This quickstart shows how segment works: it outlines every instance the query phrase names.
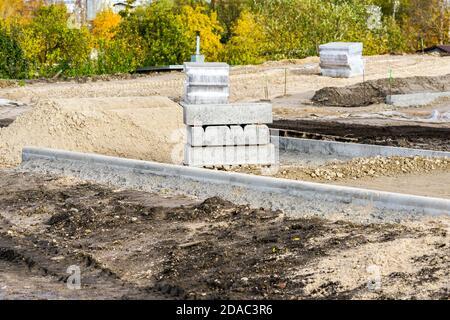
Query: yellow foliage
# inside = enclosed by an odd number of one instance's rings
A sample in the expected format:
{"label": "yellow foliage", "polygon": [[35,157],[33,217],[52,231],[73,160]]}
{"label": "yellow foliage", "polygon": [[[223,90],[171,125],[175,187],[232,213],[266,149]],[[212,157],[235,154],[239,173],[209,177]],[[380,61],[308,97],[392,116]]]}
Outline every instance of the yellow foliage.
{"label": "yellow foliage", "polygon": [[0,0],[0,18],[3,20],[7,20],[18,15],[22,12],[24,8],[24,4],[23,0]]}
{"label": "yellow foliage", "polygon": [[16,22],[23,23],[29,22],[32,16],[34,11],[43,4],[43,0],[0,0],[0,21],[10,22],[12,21]]}
{"label": "yellow foliage", "polygon": [[217,17],[217,15],[214,11],[209,15],[205,13],[205,8],[200,6],[194,8],[190,6],[183,6],[182,11],[181,18],[188,31],[187,37],[192,39],[192,44],[195,45],[196,32],[199,31],[201,38],[201,50],[204,55],[206,60],[211,61],[217,61],[223,49],[223,46],[220,40],[223,29]]}
{"label": "yellow foliage", "polygon": [[266,39],[262,25],[260,21],[257,21],[257,16],[247,11],[243,11],[238,19],[232,28],[232,35],[226,49],[227,55],[226,60],[232,64],[255,64],[263,62],[264,43],[266,43]]}
{"label": "yellow foliage", "polygon": [[117,29],[116,27],[118,26],[121,20],[121,16],[114,13],[111,9],[107,9],[97,14],[96,18],[93,21],[93,27],[92,32],[95,37],[101,39],[110,40],[115,36]]}

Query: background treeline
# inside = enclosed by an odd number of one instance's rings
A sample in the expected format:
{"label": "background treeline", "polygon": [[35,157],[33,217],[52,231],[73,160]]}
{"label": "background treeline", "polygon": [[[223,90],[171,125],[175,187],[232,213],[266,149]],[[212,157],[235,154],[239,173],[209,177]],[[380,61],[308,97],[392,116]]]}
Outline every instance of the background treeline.
{"label": "background treeline", "polygon": [[63,5],[45,5],[44,0],[0,0],[0,78],[27,78],[121,73],[130,72],[141,66],[179,64],[190,59],[190,55],[195,51],[195,33],[200,30],[202,38],[202,52],[208,61],[224,61],[234,64],[255,64],[270,60],[305,57],[315,55],[320,44],[332,41],[363,41],[366,55],[393,53],[414,52],[432,44],[448,43],[450,34],[450,0],[221,0],[202,1],[176,0],[156,0],[151,5],[124,10],[118,15],[109,10],[102,11],[91,24],[79,26],[75,24]]}

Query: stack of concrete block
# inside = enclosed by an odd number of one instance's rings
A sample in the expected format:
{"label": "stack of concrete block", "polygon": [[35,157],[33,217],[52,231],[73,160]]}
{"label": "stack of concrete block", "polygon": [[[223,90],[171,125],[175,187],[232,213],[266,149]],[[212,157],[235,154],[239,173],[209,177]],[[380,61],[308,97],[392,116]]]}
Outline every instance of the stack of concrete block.
{"label": "stack of concrete block", "polygon": [[362,56],[363,47],[362,43],[333,42],[319,46],[320,56],[320,60],[321,74],[324,76],[344,78],[347,78],[355,76],[362,75],[364,71],[364,64]]}
{"label": "stack of concrete block", "polygon": [[186,77],[184,98],[182,102],[184,123],[187,127],[187,142],[185,146],[184,161],[185,165],[200,167],[207,166],[253,164],[266,165],[274,164],[276,160],[275,147],[270,142],[270,132],[267,124],[272,122],[272,106],[268,103],[228,103],[229,91],[229,66],[224,63],[184,63]]}

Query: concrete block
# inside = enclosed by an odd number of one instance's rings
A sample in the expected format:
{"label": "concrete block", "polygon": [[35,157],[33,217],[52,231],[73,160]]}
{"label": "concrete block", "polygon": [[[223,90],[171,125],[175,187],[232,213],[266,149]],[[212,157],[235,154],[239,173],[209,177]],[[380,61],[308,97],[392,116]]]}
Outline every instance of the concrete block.
{"label": "concrete block", "polygon": [[228,64],[224,63],[185,63],[184,67],[186,75],[186,80],[187,84],[192,85],[198,85],[213,86],[215,85],[228,86],[229,82],[229,68]]}
{"label": "concrete block", "polygon": [[183,101],[184,99],[184,103],[193,104],[224,104],[228,103],[229,91],[228,86],[207,86],[209,87],[201,86],[185,86],[185,91]]}
{"label": "concrete block", "polygon": [[329,68],[327,67],[321,68],[321,72],[322,76],[332,77],[337,78],[348,78],[362,75],[364,71],[363,67],[357,67],[359,66],[351,68],[347,67],[347,68],[343,67],[337,68]]}
{"label": "concrete block", "polygon": [[185,63],[184,66],[186,77],[183,100],[185,103],[192,104],[224,104],[228,103],[229,93],[229,66],[224,63]]}
{"label": "concrete block", "polygon": [[321,72],[323,76],[336,77],[341,77],[345,78],[362,75],[364,71],[364,62],[362,58],[362,43],[346,43],[335,42],[322,45],[320,47],[320,62]]}
{"label": "concrete block", "polygon": [[231,125],[230,128],[231,135],[233,140],[233,145],[245,145],[245,142],[244,129],[242,126],[238,125]]}
{"label": "concrete block", "polygon": [[280,150],[294,151],[306,154],[321,155],[332,155],[338,157],[352,158],[359,157],[373,157],[377,156],[388,157],[396,156],[409,157],[419,156],[424,157],[445,157],[450,158],[450,152],[408,148],[354,143],[315,140],[283,137],[279,137],[279,146]]}
{"label": "concrete block", "polygon": [[270,132],[268,126],[264,125],[246,125],[244,128],[245,144],[248,145],[262,145],[270,143]]}
{"label": "concrete block", "polygon": [[329,51],[343,52],[352,55],[358,54],[362,54],[363,48],[363,44],[360,42],[332,42],[330,43],[324,44],[319,46],[319,51],[321,55],[323,51],[324,52]]}
{"label": "concrete block", "polygon": [[199,126],[187,126],[186,129],[187,133],[186,137],[187,141],[187,144],[189,144],[192,146],[203,146],[204,136],[204,131],[203,127]]}
{"label": "concrete block", "polygon": [[276,154],[275,155],[276,150],[274,144],[267,144],[269,145],[257,146],[242,146],[198,147],[194,147],[187,145],[185,147],[185,155],[184,162],[186,165],[199,167],[217,165],[234,165],[247,164],[268,165],[275,164]]}
{"label": "concrete block", "polygon": [[[31,171],[73,176],[86,180],[93,180],[111,185],[153,191],[163,188],[172,188],[199,197],[221,196],[228,200],[259,207],[263,206],[275,210],[281,209],[287,212],[288,216],[298,217],[298,211],[308,207],[318,214],[322,215],[346,208],[350,205],[362,206],[365,210],[372,207],[380,209],[381,218],[389,218],[393,212],[396,219],[402,215],[406,218],[419,217],[423,214],[432,215],[450,215],[450,199],[444,199],[403,194],[294,180],[284,179],[189,167],[161,163],[60,150],[30,147],[24,147],[22,153],[22,163],[20,169]],[[331,204],[334,206],[324,208],[322,204]]]}
{"label": "concrete block", "polygon": [[233,140],[231,134],[230,128],[227,126],[209,126],[204,129],[204,135],[203,146],[220,146],[233,145]]}
{"label": "concrete block", "polygon": [[184,123],[191,126],[214,125],[225,125],[248,124],[263,124],[272,123],[273,119],[272,112],[272,105],[269,103],[245,103],[223,104],[210,104],[206,105],[198,104],[192,104],[180,103],[183,107]]}
{"label": "concrete block", "polygon": [[204,128],[200,126],[187,126],[187,143],[193,146],[222,146],[245,145],[264,145],[270,143],[270,133],[269,128],[265,125],[246,125],[245,129],[240,126],[208,126]]}
{"label": "concrete block", "polygon": [[431,103],[440,98],[450,97],[450,92],[424,92],[420,93],[407,94],[391,95],[386,96],[386,103],[392,105],[400,107],[418,106],[427,105]]}
{"label": "concrete block", "polygon": [[353,56],[345,54],[340,54],[336,55],[332,54],[321,54],[320,59],[320,65],[323,66],[342,66],[363,65],[363,61],[362,56]]}

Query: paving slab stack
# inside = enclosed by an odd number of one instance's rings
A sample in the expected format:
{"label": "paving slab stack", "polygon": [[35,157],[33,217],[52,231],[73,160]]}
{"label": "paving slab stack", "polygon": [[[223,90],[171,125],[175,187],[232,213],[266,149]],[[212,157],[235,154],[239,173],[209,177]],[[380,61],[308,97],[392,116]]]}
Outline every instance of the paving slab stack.
{"label": "paving slab stack", "polygon": [[227,165],[241,165],[245,164],[266,165],[276,164],[275,146],[270,142],[270,132],[267,124],[272,123],[272,105],[268,103],[228,103],[229,93],[229,65],[225,63],[207,63],[189,62],[184,64],[186,76],[184,97],[182,102],[184,123],[187,128],[187,142],[185,146],[184,159],[184,165],[199,167]]}
{"label": "paving slab stack", "polygon": [[362,56],[363,47],[362,43],[333,42],[319,46],[321,75],[325,76],[343,78],[347,78],[355,76],[362,75],[364,71],[364,64]]}

